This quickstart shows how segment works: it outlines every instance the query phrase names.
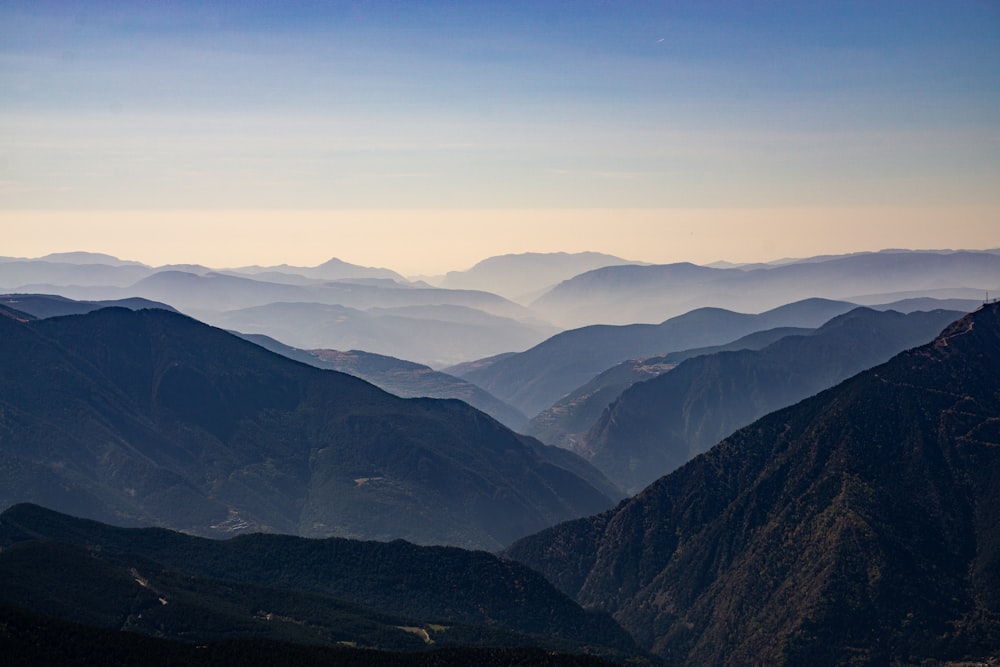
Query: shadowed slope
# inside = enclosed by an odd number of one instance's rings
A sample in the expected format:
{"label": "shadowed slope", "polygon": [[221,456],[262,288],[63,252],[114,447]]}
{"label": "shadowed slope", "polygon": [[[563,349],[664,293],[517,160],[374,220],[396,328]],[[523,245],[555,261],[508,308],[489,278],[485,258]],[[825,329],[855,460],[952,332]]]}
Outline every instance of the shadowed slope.
{"label": "shadowed slope", "polygon": [[812,398],[758,420],[611,511],[551,528],[513,545],[506,554],[538,569],[584,605],[612,612],[640,643],[677,664],[875,664],[996,655],[1000,644],[1000,455],[1000,306],[993,303],[949,326],[933,343],[903,353]]}
{"label": "shadowed slope", "polygon": [[294,362],[226,333],[180,315],[157,310],[104,309],[93,313],[21,323],[1,317],[0,380],[0,503],[30,501],[116,523],[154,523],[206,535],[252,529],[318,536],[335,535],[440,543],[494,549],[545,525],[607,507],[607,497],[561,465],[537,442],[512,433],[487,416],[458,401],[397,398],[361,380]]}

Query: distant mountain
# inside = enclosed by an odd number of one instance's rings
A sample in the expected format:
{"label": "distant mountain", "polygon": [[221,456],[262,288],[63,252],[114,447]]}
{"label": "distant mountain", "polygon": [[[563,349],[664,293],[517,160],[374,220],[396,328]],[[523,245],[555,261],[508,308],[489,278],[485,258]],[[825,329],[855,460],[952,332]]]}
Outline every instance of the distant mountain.
{"label": "distant mountain", "polygon": [[908,314],[859,308],[835,318],[810,334],[784,337],[761,349],[720,352],[688,359],[669,372],[629,387],[608,407],[574,448],[628,493],[635,493],[657,478],[677,468],[739,428],[768,413],[794,403],[827,388],[906,349],[933,339],[946,325],[962,315],[954,311],[915,312]]}
{"label": "distant mountain", "polygon": [[390,539],[494,549],[543,526],[610,506],[611,499],[566,467],[585,470],[596,479],[602,477],[581,459],[514,433],[460,401],[397,398],[357,378],[297,363],[189,318],[164,311],[109,308],[82,315],[22,322],[0,317],[0,430],[5,445],[0,453],[0,507],[24,500],[118,524],[156,524],[206,536],[256,530],[308,535]]}
{"label": "distant mountain", "polygon": [[466,271],[452,271],[446,274],[440,283],[441,288],[484,290],[518,301],[529,295],[534,295],[562,281],[587,271],[608,266],[633,264],[635,263],[612,255],[594,252],[570,253],[559,252],[555,253],[531,253],[511,254],[486,258]]}
{"label": "distant mountain", "polygon": [[622,326],[596,325],[560,333],[525,351],[463,372],[452,367],[449,371],[481,387],[532,417],[605,370],[620,362],[702,346],[727,343],[753,332],[783,326],[814,327],[852,308],[853,304],[817,299],[808,299],[756,315],[740,313],[713,308],[700,308],[657,325],[641,324]]}
{"label": "distant mountain", "polygon": [[[143,265],[123,263],[118,259],[109,264],[89,262],[54,261],[43,259],[0,259],[0,291],[14,292],[49,291],[32,289],[33,285],[65,285],[84,286],[125,287],[152,274],[155,270]],[[123,295],[115,294],[96,298],[118,298]]]}
{"label": "distant mountain", "polygon": [[612,367],[571,392],[551,406],[534,417],[522,432],[539,438],[542,442],[576,451],[582,451],[583,438],[610,404],[625,390],[632,385],[658,376],[672,369],[686,359],[716,352],[740,350],[758,350],[786,336],[811,333],[814,329],[798,327],[780,327],[753,333],[724,345],[696,348],[640,359],[627,360]]}
{"label": "distant mountain", "polygon": [[286,345],[272,338],[257,334],[236,334],[267,349],[287,357],[321,368],[328,368],[361,378],[388,392],[404,398],[428,397],[433,398],[452,398],[461,400],[493,417],[512,430],[520,430],[528,419],[520,412],[473,384],[451,375],[436,371],[427,366],[387,356],[356,350],[344,352],[326,349],[306,351]]}
{"label": "distant mountain", "polygon": [[381,268],[366,267],[345,262],[337,258],[333,258],[315,267],[305,267],[293,266],[285,264],[273,266],[248,266],[231,269],[232,272],[250,275],[269,273],[304,276],[308,278],[324,280],[337,280],[359,278],[367,278],[386,279],[403,283],[407,282],[403,276],[389,269]]}
{"label": "distant mountain", "polygon": [[522,565],[484,553],[441,547],[420,547],[398,540],[390,543],[364,542],[334,538],[312,540],[287,536],[254,534],[223,541],[208,540],[161,529],[123,529],[67,516],[33,505],[17,505],[0,514],[0,603],[100,627],[197,642],[246,637],[315,644],[360,646],[403,651],[424,650],[430,646],[535,646],[578,653],[588,649],[618,657],[637,653],[630,637],[606,614],[585,611],[540,576]]}
{"label": "distant mountain", "polygon": [[[596,269],[563,282],[532,303],[532,308],[549,321],[562,326],[576,327],[597,322],[615,324],[658,321],[703,306],[757,312],[811,296],[866,304],[883,303],[911,297],[930,296],[971,298],[1000,288],[1000,256],[992,252],[915,251],[911,252],[886,251],[797,261],[793,263],[755,268],[711,268],[682,263],[652,266],[619,266]],[[945,295],[942,290],[961,290]],[[888,298],[892,293],[908,295]],[[858,300],[866,294],[870,299]]]}
{"label": "distant mountain", "polygon": [[100,264],[112,266],[133,266],[146,267],[143,263],[130,260],[123,260],[108,254],[76,251],[72,252],[51,253],[40,258],[41,261],[74,264]]}
{"label": "distant mountain", "polygon": [[41,294],[6,294],[0,296],[0,304],[15,308],[39,318],[76,314],[82,314],[108,307],[120,307],[136,310],[147,308],[157,308],[176,312],[171,306],[162,303],[141,298],[130,298],[106,301],[79,301],[55,295]]}
{"label": "distant mountain", "polygon": [[[205,320],[223,328],[264,334],[300,348],[362,349],[368,352],[407,359],[437,367],[443,367],[465,359],[476,358],[512,349],[524,349],[542,340],[551,332],[551,328],[539,328],[508,318],[499,317],[459,306],[450,306],[443,314],[441,306],[407,309],[357,309],[338,305],[304,302],[278,302],[262,306],[217,313],[204,313]],[[455,317],[455,310],[468,311],[463,318]]]}
{"label": "distant mountain", "polygon": [[644,646],[675,665],[816,664],[940,664],[947,660],[981,660],[1000,653],[1000,430],[1000,304],[991,304],[951,325],[931,343],[903,353],[820,394],[758,420],[609,512],[554,527],[514,544],[505,554],[538,570],[584,606],[609,611]]}

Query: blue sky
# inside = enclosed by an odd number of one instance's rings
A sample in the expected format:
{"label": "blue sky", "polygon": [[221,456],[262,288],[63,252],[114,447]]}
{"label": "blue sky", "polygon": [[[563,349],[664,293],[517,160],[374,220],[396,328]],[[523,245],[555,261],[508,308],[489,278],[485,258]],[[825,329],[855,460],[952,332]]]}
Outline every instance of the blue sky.
{"label": "blue sky", "polygon": [[0,204],[3,224],[11,224],[11,210],[161,210],[714,209],[976,209],[966,236],[984,235],[983,219],[1000,208],[1000,3],[954,2],[57,2],[0,2]]}

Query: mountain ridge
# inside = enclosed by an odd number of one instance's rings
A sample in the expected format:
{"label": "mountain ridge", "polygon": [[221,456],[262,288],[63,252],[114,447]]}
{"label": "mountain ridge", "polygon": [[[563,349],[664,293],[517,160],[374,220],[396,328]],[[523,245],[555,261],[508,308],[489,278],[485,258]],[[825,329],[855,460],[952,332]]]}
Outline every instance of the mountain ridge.
{"label": "mountain ridge", "polygon": [[1000,504],[1000,391],[1000,304],[990,304],[946,327],[937,338],[803,401],[758,420],[606,513],[558,525],[515,543],[504,554],[537,569],[584,606],[609,611],[644,646],[675,665],[912,663],[994,657],[1000,646],[1000,538],[995,511]]}

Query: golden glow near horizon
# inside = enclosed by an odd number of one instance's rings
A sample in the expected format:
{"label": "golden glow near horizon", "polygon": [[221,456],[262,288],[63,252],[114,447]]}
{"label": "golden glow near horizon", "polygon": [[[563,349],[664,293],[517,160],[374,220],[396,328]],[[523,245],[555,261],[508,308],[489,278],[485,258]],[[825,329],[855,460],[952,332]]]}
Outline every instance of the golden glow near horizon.
{"label": "golden glow near horizon", "polygon": [[84,251],[100,252],[153,265],[188,263],[223,268],[256,264],[314,266],[334,257],[353,264],[386,267],[408,276],[441,274],[451,270],[464,270],[486,257],[510,253],[598,251],[649,263],[691,262],[703,264],[715,261],[749,262],[895,248],[926,249],[986,249],[1000,246],[1000,209],[983,208],[679,209],[266,210],[180,210],[128,211],[0,210],[1,257],[38,257],[54,252]]}

